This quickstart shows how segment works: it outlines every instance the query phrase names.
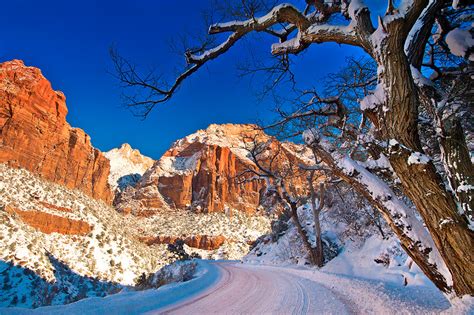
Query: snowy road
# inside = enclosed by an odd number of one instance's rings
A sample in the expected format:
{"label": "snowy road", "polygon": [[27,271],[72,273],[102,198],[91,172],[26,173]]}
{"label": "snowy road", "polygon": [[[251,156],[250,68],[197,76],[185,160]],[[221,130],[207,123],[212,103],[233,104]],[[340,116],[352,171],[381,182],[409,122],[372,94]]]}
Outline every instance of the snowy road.
{"label": "snowy road", "polygon": [[[395,287],[386,283],[369,281],[320,271],[303,267],[284,267],[244,264],[226,262],[213,263],[220,271],[220,277],[213,285],[197,294],[178,303],[156,310],[151,314],[434,314],[443,313],[449,306],[447,300],[440,294],[438,290],[418,287]],[[454,310],[453,314],[465,314]]]}
{"label": "snowy road", "polygon": [[42,307],[33,310],[17,308],[0,308],[0,315],[19,314],[65,314],[69,315],[84,314],[189,314],[195,315],[206,314],[439,314],[447,310],[446,314],[473,314],[472,309],[468,311],[461,311],[454,309],[448,309],[450,305],[437,289],[421,286],[404,286],[382,281],[374,281],[302,267],[292,266],[283,267],[225,262],[199,261],[196,277],[188,282],[171,284],[155,289],[141,291],[129,290],[102,298],[87,298],[71,304]]}
{"label": "snowy road", "polygon": [[279,270],[273,268],[231,263],[218,263],[217,265],[221,270],[221,277],[216,285],[191,299],[159,311],[155,313],[176,314],[306,314],[347,314],[354,313],[350,308],[350,304],[342,297],[323,286],[313,281]]}

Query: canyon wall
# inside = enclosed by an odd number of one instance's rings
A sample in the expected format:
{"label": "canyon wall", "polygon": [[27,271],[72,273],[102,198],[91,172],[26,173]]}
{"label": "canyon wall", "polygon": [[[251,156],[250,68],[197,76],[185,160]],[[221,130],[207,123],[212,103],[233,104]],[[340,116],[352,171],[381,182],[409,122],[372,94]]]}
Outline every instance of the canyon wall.
{"label": "canyon wall", "polygon": [[71,127],[66,120],[67,110],[65,96],[62,92],[53,90],[50,83],[37,68],[25,66],[21,60],[14,60],[0,64],[0,163],[6,163],[11,166],[26,169],[46,179],[73,189],[79,189],[94,198],[103,200],[109,204],[112,200],[112,193],[107,181],[110,169],[109,162],[100,151],[92,146],[90,138],[83,130]]}

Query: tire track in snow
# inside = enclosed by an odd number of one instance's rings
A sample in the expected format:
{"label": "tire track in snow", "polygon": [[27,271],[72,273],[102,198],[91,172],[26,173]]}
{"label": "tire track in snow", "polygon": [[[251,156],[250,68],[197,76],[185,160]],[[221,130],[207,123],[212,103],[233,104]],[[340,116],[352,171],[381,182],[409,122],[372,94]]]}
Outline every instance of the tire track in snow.
{"label": "tire track in snow", "polygon": [[[179,304],[179,308],[186,307],[195,303],[210,296],[221,288],[226,286],[227,285],[232,282],[233,278],[233,276],[228,270],[224,268],[220,268],[222,272],[222,275],[220,280],[216,286],[209,289],[205,291],[201,294],[194,298],[189,301],[185,302]],[[173,306],[171,307],[166,307],[166,311],[161,311],[158,313],[163,314],[171,314],[177,307]]]}
{"label": "tire track in snow", "polygon": [[215,263],[222,271],[222,278],[216,285],[188,301],[177,304],[163,310],[156,310],[161,314],[349,314],[349,307],[327,288],[307,279],[285,272],[284,269],[276,270],[264,267],[230,263]]}

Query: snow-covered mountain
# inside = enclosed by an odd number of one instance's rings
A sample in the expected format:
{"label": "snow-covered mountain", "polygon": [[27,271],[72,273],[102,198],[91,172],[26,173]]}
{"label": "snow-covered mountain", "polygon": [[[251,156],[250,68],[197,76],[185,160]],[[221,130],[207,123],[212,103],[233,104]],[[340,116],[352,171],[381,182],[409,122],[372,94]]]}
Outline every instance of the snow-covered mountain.
{"label": "snow-covered mountain", "polygon": [[[268,144],[267,157],[279,151],[278,157],[274,162],[275,166],[284,164],[293,159],[300,159],[304,157],[303,147],[290,143],[282,143],[258,129],[256,125],[242,124],[225,124],[219,125],[211,124],[208,128],[198,131],[175,142],[171,147],[143,176],[134,188],[126,190],[115,202],[121,211],[135,214],[157,212],[165,208],[187,210],[204,213],[241,211],[251,215],[264,210],[266,183],[262,178],[243,182],[239,176],[251,170],[257,170],[256,166],[250,157],[250,150],[255,141]],[[302,186],[298,184],[307,180],[303,177],[295,177],[295,187]]]}
{"label": "snow-covered mountain", "polygon": [[114,192],[117,188],[120,191],[129,186],[135,185],[140,179],[147,169],[153,166],[154,160],[141,154],[139,150],[132,148],[129,144],[125,143],[119,148],[116,148],[104,153],[105,157],[109,159],[110,163],[110,173],[108,179],[109,184]]}

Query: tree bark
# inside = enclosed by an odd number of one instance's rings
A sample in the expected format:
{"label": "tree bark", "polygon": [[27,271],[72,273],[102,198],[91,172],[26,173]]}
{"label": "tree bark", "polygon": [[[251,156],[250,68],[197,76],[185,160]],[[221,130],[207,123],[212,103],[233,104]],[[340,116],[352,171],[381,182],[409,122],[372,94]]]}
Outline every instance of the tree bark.
{"label": "tree bark", "polygon": [[308,183],[310,188],[311,200],[311,205],[313,214],[315,239],[316,239],[315,257],[316,259],[315,263],[318,267],[322,267],[324,263],[324,254],[321,235],[320,213],[324,206],[324,184],[320,182],[319,191],[319,203],[316,207],[316,192],[314,188],[313,179],[312,173],[308,179]]}
{"label": "tree bark", "polygon": [[457,208],[451,194],[447,192],[440,177],[437,173],[432,162],[425,164],[414,164],[410,165],[407,161],[409,156],[409,152],[403,153],[399,151],[391,155],[390,160],[392,167],[401,181],[404,193],[412,200],[423,219],[443,259],[451,273],[453,280],[453,288],[457,295],[474,294],[474,245],[474,234],[468,227],[466,220],[457,212]]}
{"label": "tree bark", "polygon": [[[474,233],[469,228],[465,219],[457,210],[457,206],[452,194],[446,190],[442,179],[431,162],[424,164],[409,164],[408,159],[412,152],[423,152],[420,142],[417,125],[419,99],[407,58],[403,50],[403,40],[398,38],[396,34],[390,34],[385,44],[376,57],[379,68],[379,84],[384,87],[386,99],[384,104],[385,108],[378,108],[376,114],[377,119],[376,124],[383,138],[387,140],[394,139],[401,144],[390,148],[389,157],[391,165],[401,182],[404,193],[412,200],[423,219],[437,247],[453,278],[453,288],[457,295],[474,294]],[[396,28],[388,31],[396,31]]]}
{"label": "tree bark", "polygon": [[292,202],[290,203],[289,203],[291,214],[292,219],[294,223],[297,228],[297,230],[310,257],[310,263],[312,264],[316,264],[317,260],[317,256],[313,247],[312,247],[307,234],[305,230],[302,226],[299,220],[299,218],[297,212],[297,207],[296,203]]}
{"label": "tree bark", "polygon": [[471,225],[474,220],[474,166],[471,161],[469,151],[467,147],[463,130],[459,120],[454,114],[452,116],[445,119],[440,123],[441,134],[439,135],[439,139],[443,162],[448,179],[452,190],[459,204],[462,216],[463,214]]}

